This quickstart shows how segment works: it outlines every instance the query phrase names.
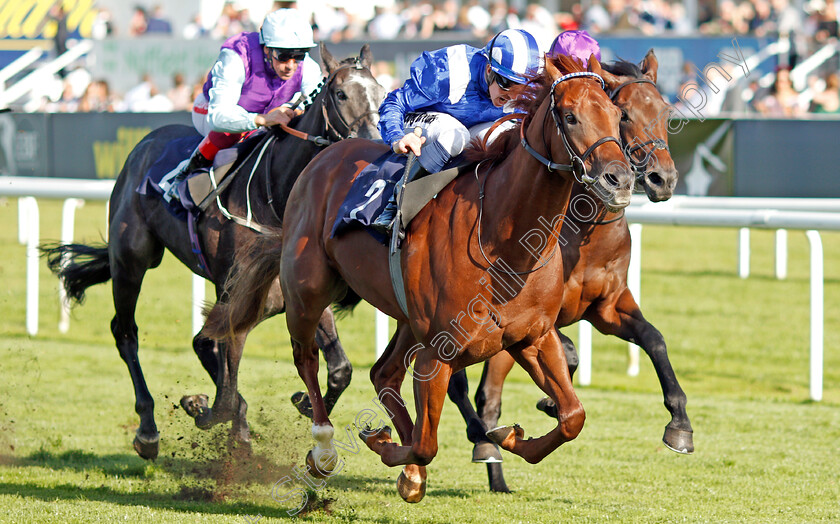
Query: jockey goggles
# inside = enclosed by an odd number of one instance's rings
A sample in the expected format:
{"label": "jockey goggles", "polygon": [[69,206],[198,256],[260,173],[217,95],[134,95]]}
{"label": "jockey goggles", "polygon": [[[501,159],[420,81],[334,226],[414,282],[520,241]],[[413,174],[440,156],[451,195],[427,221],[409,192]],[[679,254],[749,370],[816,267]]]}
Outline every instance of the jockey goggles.
{"label": "jockey goggles", "polygon": [[307,49],[295,49],[275,48],[271,48],[269,51],[271,58],[279,62],[285,62],[292,60],[299,62],[303,61],[308,51]]}
{"label": "jockey goggles", "polygon": [[492,80],[496,82],[501,90],[507,91],[513,86],[518,84],[518,83],[503,76],[495,72],[491,71],[492,75]]}

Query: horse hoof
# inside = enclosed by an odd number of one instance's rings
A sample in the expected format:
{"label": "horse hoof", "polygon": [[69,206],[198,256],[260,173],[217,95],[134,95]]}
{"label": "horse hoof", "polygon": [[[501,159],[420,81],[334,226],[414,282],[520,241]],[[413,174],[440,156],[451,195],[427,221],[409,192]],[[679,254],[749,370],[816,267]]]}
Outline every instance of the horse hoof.
{"label": "horse hoof", "polygon": [[415,503],[419,502],[424,498],[426,489],[426,480],[424,477],[419,481],[410,480],[403,471],[398,478],[397,483],[398,491],[403,500],[409,503]]}
{"label": "horse hoof", "polygon": [[508,448],[503,444],[507,441],[509,446],[512,446],[514,442],[513,439],[518,438],[524,438],[524,431],[517,423],[512,426],[501,426],[490,430],[486,432],[486,436],[492,441],[504,449]]}
{"label": "horse hoof", "polygon": [[557,409],[556,405],[553,400],[548,397],[545,397],[537,402],[536,408],[540,411],[553,418],[557,418]]}
{"label": "horse hoof", "polygon": [[331,456],[335,458],[329,465],[329,469],[325,465],[319,466],[317,465],[313,456],[312,449],[307,454],[305,461],[309,474],[313,477],[319,479],[325,479],[331,477],[334,471],[334,468],[337,462],[337,457],[333,451]]}
{"label": "horse hoof", "polygon": [[391,427],[386,425],[378,429],[372,429],[367,427],[359,431],[359,436],[364,442],[370,446],[368,443],[368,439],[373,439],[373,442],[392,442],[391,435],[392,431]]}
{"label": "horse hoof", "polygon": [[296,407],[300,414],[310,419],[313,417],[312,406],[309,398],[307,394],[301,391],[299,391],[294,393],[291,397],[291,401],[295,407]]}
{"label": "horse hoof", "polygon": [[138,455],[145,460],[150,460],[154,461],[158,456],[159,450],[159,434],[157,434],[151,438],[142,438],[138,433],[133,440],[133,446]]}
{"label": "horse hoof", "polygon": [[472,463],[501,463],[503,459],[497,446],[490,442],[478,442],[474,447],[472,457]]}
{"label": "horse hoof", "polygon": [[665,432],[663,436],[663,442],[668,449],[681,454],[691,454],[694,452],[693,437],[693,432],[684,430],[677,429],[666,426]]}
{"label": "horse hoof", "polygon": [[193,418],[199,417],[205,410],[209,409],[209,397],[204,394],[184,396],[180,399],[180,405],[189,416]]}

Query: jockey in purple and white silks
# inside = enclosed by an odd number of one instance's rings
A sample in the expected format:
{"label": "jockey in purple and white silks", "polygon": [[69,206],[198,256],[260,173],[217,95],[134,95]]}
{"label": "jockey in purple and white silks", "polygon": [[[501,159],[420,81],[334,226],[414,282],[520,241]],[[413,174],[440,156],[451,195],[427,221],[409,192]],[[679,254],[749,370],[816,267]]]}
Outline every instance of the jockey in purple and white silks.
{"label": "jockey in purple and white silks", "polygon": [[[412,63],[409,79],[399,88],[388,94],[379,109],[380,117],[379,128],[383,139],[398,154],[415,153],[417,159],[407,177],[408,181],[440,171],[449,160],[461,153],[472,138],[483,134],[495,120],[513,111],[507,104],[511,100],[508,91],[513,84],[521,84],[539,72],[542,54],[533,36],[525,30],[509,29],[498,34],[482,49],[464,45],[458,45],[424,53]],[[388,231],[396,213],[396,200],[392,198],[387,207],[372,226],[383,232]],[[416,136],[412,131],[419,126],[423,132],[421,137]]]}
{"label": "jockey in purple and white silks", "polygon": [[208,75],[202,91],[195,99],[192,116],[195,128],[205,137],[189,160],[185,161],[162,179],[162,188],[166,184],[166,199],[177,198],[177,184],[195,170],[211,165],[218,151],[232,146],[237,143],[243,134],[260,126],[286,124],[296,115],[290,105],[301,93],[308,94],[313,92],[322,78],[320,66],[307,53],[314,45],[312,28],[304,16],[295,9],[279,9],[267,15],[259,32],[244,32],[229,38],[222,44],[219,56]]}

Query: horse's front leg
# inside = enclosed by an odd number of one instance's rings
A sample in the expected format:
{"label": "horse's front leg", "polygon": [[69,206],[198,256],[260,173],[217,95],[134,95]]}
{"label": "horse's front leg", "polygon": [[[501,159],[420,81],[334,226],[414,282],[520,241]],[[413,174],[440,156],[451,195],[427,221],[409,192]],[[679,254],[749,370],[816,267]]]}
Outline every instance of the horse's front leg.
{"label": "horse's front leg", "polygon": [[414,367],[414,391],[416,410],[416,421],[411,434],[410,444],[398,445],[382,432],[365,439],[366,444],[381,457],[382,462],[389,466],[406,465],[398,480],[398,490],[403,499],[409,502],[418,502],[425,495],[426,477],[425,466],[433,459],[437,452],[437,430],[449,380],[452,374],[452,369],[450,365],[435,358],[435,352],[427,347],[419,351]]}
{"label": "horse's front leg", "polygon": [[558,425],[547,434],[537,438],[524,440],[524,430],[517,426],[500,427],[489,431],[487,435],[503,448],[522,457],[530,463],[537,463],[562,444],[576,438],[582,429],[585,419],[585,414],[582,406],[574,391],[562,347],[556,331],[552,329],[534,345],[520,350],[513,351],[512,355],[519,364],[527,371],[534,381],[558,406]]}
{"label": "horse's front leg", "polygon": [[614,335],[639,345],[646,352],[654,367],[663,392],[664,403],[672,418],[665,430],[663,441],[668,448],[679,453],[691,454],[694,450],[692,427],[686,411],[687,397],[681,388],[671,365],[667,352],[667,348],[663,335],[645,319],[629,290],[625,289],[614,306],[606,304],[598,309],[588,320],[602,333]]}

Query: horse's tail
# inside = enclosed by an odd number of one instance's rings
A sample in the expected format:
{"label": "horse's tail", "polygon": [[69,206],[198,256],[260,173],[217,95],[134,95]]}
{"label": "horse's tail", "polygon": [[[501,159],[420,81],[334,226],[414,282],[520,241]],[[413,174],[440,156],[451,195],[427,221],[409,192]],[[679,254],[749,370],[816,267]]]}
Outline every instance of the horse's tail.
{"label": "horse's tail", "polygon": [[257,236],[238,251],[230,276],[225,283],[223,295],[208,313],[202,333],[206,337],[219,340],[230,339],[237,333],[246,332],[255,326],[262,318],[272,285],[279,275],[282,246],[282,234],[279,229],[270,233]]}
{"label": "horse's tail", "polygon": [[84,301],[86,289],[90,286],[106,282],[111,278],[109,257],[107,244],[86,245],[82,244],[43,243],[39,247],[42,256],[46,257],[49,269],[60,278],[69,299],[76,303],[80,304]]}
{"label": "horse's tail", "polygon": [[362,299],[355,291],[348,287],[345,296],[335,302],[332,307],[334,315],[337,319],[341,319],[347,317],[361,301]]}

